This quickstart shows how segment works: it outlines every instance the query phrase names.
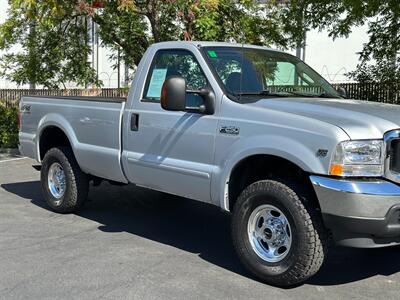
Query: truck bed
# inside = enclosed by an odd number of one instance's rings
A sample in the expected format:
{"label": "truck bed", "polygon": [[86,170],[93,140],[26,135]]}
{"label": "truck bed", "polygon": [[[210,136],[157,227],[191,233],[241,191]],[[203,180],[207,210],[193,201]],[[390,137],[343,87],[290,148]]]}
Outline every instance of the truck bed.
{"label": "truck bed", "polygon": [[127,99],[122,97],[116,98],[97,97],[91,96],[25,96],[25,98],[29,97],[30,98],[40,98],[59,99],[70,100],[83,101],[100,102],[104,102],[119,103],[126,102]]}
{"label": "truck bed", "polygon": [[21,112],[20,151],[25,155],[41,161],[40,145],[38,145],[39,136],[49,127],[54,126],[60,127],[69,138],[73,148],[75,156],[82,170],[87,173],[104,178],[122,182],[126,181],[122,171],[120,162],[121,136],[121,124],[122,114],[125,104],[125,98],[75,97],[26,96],[22,97],[20,105]]}

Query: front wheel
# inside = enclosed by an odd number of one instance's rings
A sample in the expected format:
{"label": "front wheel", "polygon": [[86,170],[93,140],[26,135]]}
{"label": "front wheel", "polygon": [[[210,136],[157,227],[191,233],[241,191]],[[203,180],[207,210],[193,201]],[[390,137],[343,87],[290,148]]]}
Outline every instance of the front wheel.
{"label": "front wheel", "polygon": [[53,211],[60,213],[69,213],[77,211],[83,204],[87,198],[88,190],[88,177],[80,168],[71,149],[64,147],[52,148],[46,153],[42,162],[41,175],[41,182],[43,194],[46,202]]}
{"label": "front wheel", "polygon": [[269,284],[285,287],[301,283],[316,273],[320,268],[326,256],[328,243],[326,231],[322,224],[321,217],[306,196],[307,193],[303,190],[283,181],[269,180],[263,180],[252,184],[245,189],[239,197],[235,205],[232,218],[232,233],[235,249],[240,259],[246,268],[258,278]]}

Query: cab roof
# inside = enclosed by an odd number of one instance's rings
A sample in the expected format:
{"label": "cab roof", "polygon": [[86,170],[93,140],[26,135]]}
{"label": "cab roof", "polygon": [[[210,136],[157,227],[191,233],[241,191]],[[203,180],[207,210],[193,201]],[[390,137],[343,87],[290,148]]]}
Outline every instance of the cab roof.
{"label": "cab roof", "polygon": [[204,41],[167,41],[165,42],[161,42],[153,44],[155,46],[166,46],[170,47],[186,45],[191,45],[197,47],[234,47],[241,48],[239,47],[250,48],[267,50],[285,53],[282,51],[262,46],[248,44],[244,44],[233,42],[232,43],[226,42]]}

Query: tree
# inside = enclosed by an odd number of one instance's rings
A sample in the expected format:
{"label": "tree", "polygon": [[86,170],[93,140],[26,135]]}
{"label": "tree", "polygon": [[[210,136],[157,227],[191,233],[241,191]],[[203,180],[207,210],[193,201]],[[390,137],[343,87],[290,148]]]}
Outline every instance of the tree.
{"label": "tree", "polygon": [[[9,16],[5,23],[0,26],[0,49],[8,52],[1,59],[2,75],[20,84],[28,83],[41,84],[50,88],[64,86],[66,82],[73,81],[80,85],[101,84],[87,59],[91,51],[87,44],[88,34],[87,23],[88,17],[99,25],[99,32],[103,45],[111,49],[131,68],[137,66],[146,48],[152,43],[168,40],[201,40],[234,41],[270,46],[274,45],[285,50],[294,45],[293,40],[297,35],[287,31],[298,28],[284,25],[281,19],[283,15],[275,0],[269,1],[265,4],[260,4],[254,0],[241,0],[234,3],[230,0],[101,0],[41,0],[10,0]],[[15,45],[20,45],[20,50],[15,49]]]}
{"label": "tree", "polygon": [[395,64],[392,59],[388,59],[378,60],[374,63],[365,62],[358,64],[357,69],[346,74],[349,75],[348,76],[358,82],[365,83],[380,83],[393,84],[394,88],[398,86],[400,81],[400,70],[399,65],[400,63],[399,58],[397,58]]}
{"label": "tree", "polygon": [[253,1],[241,1],[235,6],[231,0],[170,0],[158,1],[154,0],[138,1],[127,0],[119,1],[110,1],[104,2],[103,10],[92,10],[87,1],[81,0],[81,6],[88,15],[93,16],[93,20],[100,25],[100,33],[104,44],[109,47],[120,49],[123,53],[123,59],[131,66],[137,65],[145,49],[152,43],[170,40],[203,40],[226,41],[235,40],[239,42],[245,42],[262,45],[276,45],[282,48],[288,48],[288,39],[283,31],[275,5],[260,5]]}
{"label": "tree", "polygon": [[400,47],[400,2],[397,0],[388,0],[384,1],[374,0],[365,1],[359,0],[345,2],[342,9],[347,12],[346,16],[338,21],[338,26],[332,32],[332,36],[347,35],[351,30],[351,26],[358,26],[367,23],[368,28],[369,41],[364,45],[360,55],[360,61],[355,70],[346,74],[351,78],[359,82],[364,83],[378,82],[385,85],[392,101],[397,102],[400,89],[400,59],[399,55]]}
{"label": "tree", "polygon": [[368,24],[368,29],[369,41],[364,45],[360,55],[360,62],[355,71],[349,73],[350,77],[357,80],[368,81],[391,81],[400,80],[400,61],[398,57],[400,49],[400,2],[397,0],[353,0],[331,1],[320,0],[322,1],[314,1],[320,5],[324,4],[324,10],[331,12],[328,14],[321,13],[321,9],[317,9],[315,15],[318,20],[319,26],[327,28],[333,38],[349,35],[353,27]]}
{"label": "tree", "polygon": [[[137,66],[145,50],[151,43],[167,40],[185,39],[220,40],[225,41],[231,39],[247,41],[259,44],[271,44],[275,42],[279,45],[285,47],[286,41],[279,32],[278,27],[270,26],[273,22],[268,22],[255,13],[253,1],[244,1],[239,5],[232,5],[231,1],[205,0],[192,1],[172,0],[159,1],[155,0],[137,1],[129,0],[107,1],[95,1],[101,4],[101,9],[95,9],[92,1],[56,1],[12,0],[10,2],[9,16],[6,22],[0,26],[0,49],[8,51],[2,58],[2,75],[11,80],[20,84],[42,84],[46,87],[55,88],[72,80],[80,85],[101,84],[87,60],[91,50],[87,44],[87,18],[92,18],[99,26],[99,32],[104,45],[121,54],[121,58],[129,67]],[[15,50],[14,45],[20,45],[20,50]]]}
{"label": "tree", "polygon": [[274,45],[281,48],[287,48],[289,44],[289,40],[288,35],[284,32],[280,15],[275,3],[269,2],[260,5],[257,1],[238,1],[238,5],[233,5],[231,0],[197,1],[199,0],[183,1],[175,1],[178,9],[177,14],[181,22],[184,29],[183,35],[186,39],[212,41],[233,41],[261,45],[270,46]]}
{"label": "tree", "polygon": [[1,75],[19,84],[31,83],[31,85],[41,84],[49,88],[65,87],[65,83],[73,81],[81,85],[100,84],[94,71],[87,62],[87,58],[90,52],[87,42],[86,18],[76,14],[74,5],[69,1],[36,1],[32,0],[26,1],[16,0],[9,2],[8,19],[0,27],[0,50],[6,50],[6,54],[1,57],[0,64]]}
{"label": "tree", "polygon": [[282,11],[282,18],[284,25],[284,31],[290,34],[290,40],[296,42],[296,48],[304,44],[306,32],[311,29],[326,29],[331,37],[334,39],[338,37],[348,37],[354,27],[368,24],[369,41],[364,45],[360,55],[360,61],[356,69],[352,72],[348,73],[349,77],[362,82],[379,82],[400,81],[400,61],[398,56],[400,49],[400,2],[397,0],[389,0],[385,1],[377,0],[343,0],[339,1],[321,0],[293,0],[289,1],[276,1]]}

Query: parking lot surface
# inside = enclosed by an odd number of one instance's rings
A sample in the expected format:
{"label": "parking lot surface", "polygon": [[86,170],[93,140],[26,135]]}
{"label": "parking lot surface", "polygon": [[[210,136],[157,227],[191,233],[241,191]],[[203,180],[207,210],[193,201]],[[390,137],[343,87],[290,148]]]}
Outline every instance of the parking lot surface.
{"label": "parking lot surface", "polygon": [[255,280],[243,269],[235,255],[230,241],[229,216],[217,208],[186,199],[162,198],[156,193],[131,186],[117,187],[104,183],[98,187],[91,187],[88,204],[77,214],[62,215],[51,212],[46,207],[41,195],[39,173],[31,167],[35,161],[2,155],[0,159],[0,299],[317,299],[363,299],[367,298],[386,299],[399,299],[400,279],[400,248],[362,249],[332,248],[327,262],[318,275],[299,287],[288,289],[282,289],[269,286]]}

